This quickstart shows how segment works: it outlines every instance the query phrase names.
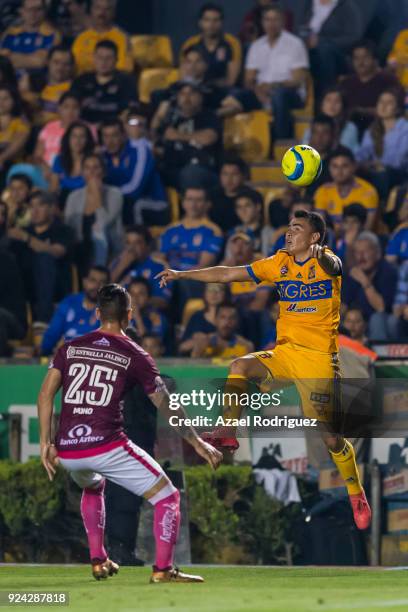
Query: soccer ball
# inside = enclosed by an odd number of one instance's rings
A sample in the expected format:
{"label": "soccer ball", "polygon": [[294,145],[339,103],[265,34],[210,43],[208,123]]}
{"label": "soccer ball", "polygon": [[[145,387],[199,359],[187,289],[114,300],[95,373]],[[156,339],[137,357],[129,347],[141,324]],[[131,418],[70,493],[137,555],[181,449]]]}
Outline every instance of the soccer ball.
{"label": "soccer ball", "polygon": [[312,146],[302,144],[294,146],[287,150],[282,159],[282,171],[287,180],[291,183],[298,186],[307,186],[313,183],[319,176],[322,170],[322,162],[319,154]]}

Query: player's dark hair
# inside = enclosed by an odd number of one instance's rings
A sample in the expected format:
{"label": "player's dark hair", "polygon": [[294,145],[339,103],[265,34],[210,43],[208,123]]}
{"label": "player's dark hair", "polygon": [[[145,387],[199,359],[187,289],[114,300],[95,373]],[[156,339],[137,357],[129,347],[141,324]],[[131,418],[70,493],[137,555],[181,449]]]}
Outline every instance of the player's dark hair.
{"label": "player's dark hair", "polygon": [[25,184],[28,189],[31,190],[33,185],[33,183],[31,179],[28,175],[21,173],[16,173],[10,177],[8,181],[8,185],[9,185],[14,181],[19,181]]}
{"label": "player's dark hair", "polygon": [[377,59],[376,48],[376,46],[374,42],[370,40],[366,39],[359,41],[352,46],[351,53],[352,56],[357,49],[364,49],[375,59]]}
{"label": "player's dark hair", "polygon": [[132,278],[128,286],[129,290],[132,285],[143,285],[146,289],[149,297],[150,297],[152,292],[151,287],[149,281],[145,278],[141,276],[136,277]]}
{"label": "player's dark hair", "polygon": [[249,179],[249,169],[247,163],[240,157],[231,153],[230,155],[226,155],[222,158],[220,166],[220,170],[227,165],[231,165],[237,167],[242,175],[243,175],[245,179]]}
{"label": "player's dark hair", "polygon": [[112,41],[108,39],[103,39],[96,44],[95,48],[95,52],[99,49],[107,49],[113,52],[116,57],[118,57],[118,48],[115,42]]}
{"label": "player's dark hair", "polygon": [[334,159],[340,157],[344,157],[348,159],[352,162],[354,163],[355,162],[355,158],[353,152],[348,147],[342,146],[338,146],[337,148],[332,151],[331,152],[328,157],[328,163],[329,163]]}
{"label": "player's dark hair", "polygon": [[318,113],[315,117],[312,122],[312,127],[318,124],[319,125],[325,125],[329,127],[334,133],[335,129],[335,123],[334,119],[327,115],[323,113]]}
{"label": "player's dark hair", "polygon": [[300,218],[307,219],[314,232],[319,233],[320,237],[318,242],[321,246],[324,242],[326,233],[326,223],[322,215],[314,211],[299,210],[294,213],[294,218]]}
{"label": "player's dark hair", "polygon": [[239,198],[246,198],[250,200],[253,204],[263,206],[263,196],[257,191],[247,186],[243,186],[239,191],[235,198],[235,204]]}
{"label": "player's dark hair", "polygon": [[115,283],[113,283],[102,286],[98,292],[97,299],[97,307],[99,308],[102,322],[109,321],[121,324],[125,320],[127,320],[127,313],[130,308],[131,304],[130,296],[125,288]]}
{"label": "player's dark hair", "polygon": [[364,226],[367,218],[367,211],[364,206],[359,203],[351,203],[344,208],[343,213],[343,218],[350,217],[357,218],[360,223]]}
{"label": "player's dark hair", "polygon": [[224,19],[224,11],[222,7],[221,6],[214,3],[208,2],[201,6],[200,10],[199,11],[198,18],[199,20],[203,17],[205,13],[209,11],[213,12],[217,12],[222,20]]}
{"label": "player's dark hair", "polygon": [[137,234],[143,237],[146,243],[149,245],[152,243],[153,239],[151,234],[148,228],[142,225],[134,225],[132,226],[128,226],[125,230],[125,234]]}

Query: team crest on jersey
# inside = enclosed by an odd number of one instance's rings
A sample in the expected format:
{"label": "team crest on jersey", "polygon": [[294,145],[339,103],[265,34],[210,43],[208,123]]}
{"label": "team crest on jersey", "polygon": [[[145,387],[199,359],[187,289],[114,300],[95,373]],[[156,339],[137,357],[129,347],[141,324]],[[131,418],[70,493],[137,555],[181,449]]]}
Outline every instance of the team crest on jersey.
{"label": "team crest on jersey", "polygon": [[288,268],[285,266],[283,266],[280,271],[280,275],[283,276],[287,275],[288,271]]}
{"label": "team crest on jersey", "polygon": [[316,278],[316,269],[314,263],[310,268],[308,274],[308,280],[312,280]]}
{"label": "team crest on jersey", "polygon": [[166,385],[161,376],[156,376],[155,379],[155,391],[156,393],[164,391],[166,389]]}
{"label": "team crest on jersey", "polygon": [[193,245],[196,246],[200,246],[202,242],[203,238],[202,234],[197,234],[193,239]]}
{"label": "team crest on jersey", "polygon": [[103,346],[110,346],[110,342],[104,337],[102,337],[102,338],[93,342],[94,345]]}
{"label": "team crest on jersey", "polygon": [[301,272],[299,272],[296,277],[296,278],[301,279],[302,279],[302,275]]}

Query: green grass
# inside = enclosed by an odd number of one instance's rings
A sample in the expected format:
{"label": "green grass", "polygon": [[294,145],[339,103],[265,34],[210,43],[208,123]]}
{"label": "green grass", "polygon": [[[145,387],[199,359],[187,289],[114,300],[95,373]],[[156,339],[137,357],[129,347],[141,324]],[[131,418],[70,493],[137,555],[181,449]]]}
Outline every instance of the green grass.
{"label": "green grass", "polygon": [[[408,579],[405,571],[391,571],[326,568],[276,568],[210,567],[194,568],[193,573],[201,573],[207,581],[203,584],[170,584],[148,585],[149,568],[121,568],[118,575],[105,581],[98,582],[93,579],[88,567],[65,567],[57,566],[35,567],[1,566],[0,571],[0,590],[33,591],[69,591],[70,603],[66,610],[72,612],[78,610],[105,612],[129,612],[136,610],[143,612],[327,612],[346,612],[351,609],[360,612],[372,612],[396,610],[408,610]],[[41,606],[34,606],[38,610],[51,609]]]}

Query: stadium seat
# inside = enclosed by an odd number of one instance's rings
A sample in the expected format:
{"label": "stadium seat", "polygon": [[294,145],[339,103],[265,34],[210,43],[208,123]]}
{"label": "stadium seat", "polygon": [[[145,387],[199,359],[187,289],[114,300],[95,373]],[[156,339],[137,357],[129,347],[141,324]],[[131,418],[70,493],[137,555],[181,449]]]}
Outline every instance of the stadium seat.
{"label": "stadium seat", "polygon": [[150,102],[151,95],[153,91],[166,88],[179,79],[179,73],[178,69],[170,68],[148,68],[141,71],[139,79],[138,88],[140,101],[147,104]]}
{"label": "stadium seat", "polygon": [[303,142],[304,136],[305,133],[307,129],[311,127],[312,118],[302,117],[304,118],[297,118],[295,121],[295,137],[297,142],[299,143]]}
{"label": "stadium seat", "polygon": [[297,140],[285,140],[281,139],[283,140],[278,140],[273,143],[273,155],[276,162],[281,163],[283,156],[288,149],[297,144]]}
{"label": "stadium seat", "polygon": [[292,111],[295,118],[308,118],[314,116],[314,106],[315,102],[314,95],[314,85],[313,80],[309,72],[306,79],[306,98],[304,107],[300,109],[296,109]]}
{"label": "stadium seat", "polygon": [[175,188],[169,187],[166,190],[167,198],[170,204],[171,216],[171,222],[174,223],[180,219],[180,196],[178,192]]}
{"label": "stadium seat", "polygon": [[255,163],[250,166],[250,180],[256,182],[263,182],[284,183],[285,179],[282,173],[281,166],[280,162],[274,162],[267,161]]}
{"label": "stadium seat", "polygon": [[196,312],[204,308],[205,304],[203,299],[199,298],[190,298],[186,303],[183,310],[182,319],[182,326],[185,327],[188,323],[192,315]]}
{"label": "stadium seat", "polygon": [[132,52],[133,58],[138,67],[142,69],[152,67],[173,67],[173,54],[171,42],[169,37],[164,35],[133,35],[131,39]]}
{"label": "stadium seat", "polygon": [[264,202],[264,210],[265,220],[268,219],[268,210],[269,204],[272,199],[280,197],[285,187],[285,185],[277,183],[267,182],[251,182],[250,186],[261,194],[263,198]]}
{"label": "stadium seat", "polygon": [[242,157],[247,163],[263,161],[269,159],[271,144],[270,127],[271,117],[267,112],[262,110],[248,113],[241,113],[229,118],[226,118],[224,124],[224,145],[225,149],[233,151]]}

